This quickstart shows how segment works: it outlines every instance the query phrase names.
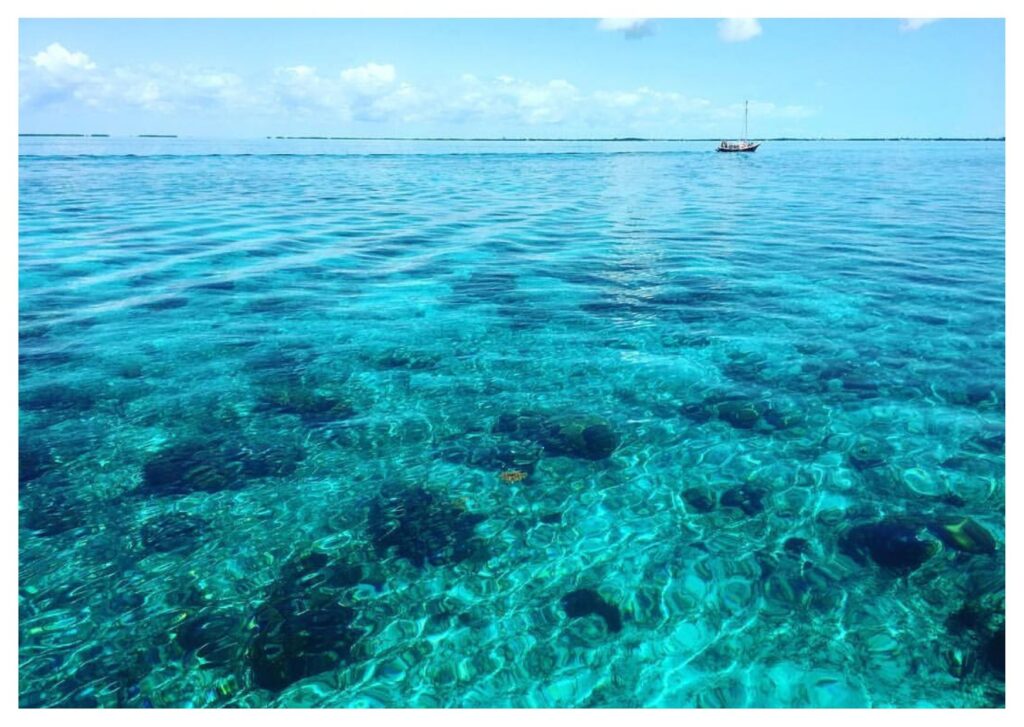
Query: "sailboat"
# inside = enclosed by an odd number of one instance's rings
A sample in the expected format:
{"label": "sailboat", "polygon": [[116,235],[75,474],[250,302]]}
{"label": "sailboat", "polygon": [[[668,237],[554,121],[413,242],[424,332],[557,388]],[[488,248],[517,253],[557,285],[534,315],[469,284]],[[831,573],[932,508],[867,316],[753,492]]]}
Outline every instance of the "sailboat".
{"label": "sailboat", "polygon": [[755,152],[762,142],[752,142],[747,140],[748,114],[748,108],[749,102],[745,100],[744,123],[744,133],[742,139],[729,141],[723,140],[717,149],[718,152]]}

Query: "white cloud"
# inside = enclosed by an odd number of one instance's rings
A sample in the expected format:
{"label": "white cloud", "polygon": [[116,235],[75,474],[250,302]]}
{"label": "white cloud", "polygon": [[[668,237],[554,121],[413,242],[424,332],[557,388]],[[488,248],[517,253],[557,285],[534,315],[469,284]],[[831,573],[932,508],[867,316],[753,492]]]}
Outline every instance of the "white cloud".
{"label": "white cloud", "polygon": [[20,65],[20,104],[24,107],[37,108],[50,107],[65,110],[77,105],[93,108],[116,109],[126,107],[165,113],[180,111],[202,112],[253,105],[254,101],[241,76],[225,71],[196,68],[173,68],[157,65],[130,68],[122,67],[102,71],[84,52],[71,52],[59,43],[53,43]]}
{"label": "white cloud", "polygon": [[741,42],[749,40],[761,34],[762,30],[761,26],[758,20],[753,18],[733,18],[731,19],[723,19],[718,25],[718,34],[720,39],[727,42]]}
{"label": "white cloud", "polygon": [[900,23],[900,28],[901,32],[912,32],[920,29],[939,20],[938,18],[905,18]]}
{"label": "white cloud", "polygon": [[[395,65],[374,62],[339,70],[325,70],[303,64],[281,67],[264,76],[245,77],[223,69],[152,65],[100,69],[83,53],[73,53],[55,43],[41,53],[21,60],[20,103],[23,109],[69,114],[80,108],[94,108],[116,113],[133,109],[156,115],[207,115],[254,120],[284,129],[305,125],[342,130],[349,123],[378,123],[390,133],[413,123],[458,134],[460,128],[493,129],[495,134],[530,133],[529,128],[559,128],[553,134],[635,135],[716,134],[742,116],[742,105],[718,106],[707,99],[647,86],[585,90],[564,78],[528,79],[507,75],[480,77],[469,73],[423,86],[403,80]],[[811,107],[752,100],[750,110],[754,119],[800,120],[819,112]]]}
{"label": "white cloud", "polygon": [[425,99],[425,95],[407,84],[396,84],[397,72],[393,65],[372,63],[345,69],[334,77],[321,75],[315,67],[300,65],[276,69],[269,93],[278,109],[307,116],[323,112],[344,120],[380,120],[392,115],[409,121],[417,116],[412,109],[413,101]]}
{"label": "white cloud", "polygon": [[316,68],[304,65],[296,65],[298,66],[288,67],[283,70],[297,78],[308,78],[316,76]]}
{"label": "white cloud", "polygon": [[315,110],[329,108],[338,104],[335,99],[337,83],[333,83],[319,76],[316,68],[304,64],[276,69],[272,77],[267,93],[273,106],[288,112],[296,111],[309,113]]}
{"label": "white cloud", "polygon": [[255,102],[242,78],[234,73],[204,69],[177,69],[155,65],[142,68],[116,68],[102,84],[103,93],[97,95],[97,103],[112,107],[123,104],[163,113],[171,113],[180,111],[199,113],[241,107]]}
{"label": "white cloud", "polygon": [[598,30],[613,32],[622,32],[624,36],[631,39],[635,39],[653,34],[653,27],[649,19],[641,18],[605,18],[598,21]]}
{"label": "white cloud", "polygon": [[442,100],[437,112],[445,116],[450,116],[461,121],[475,120],[508,121],[529,125],[538,125],[554,123],[570,118],[581,100],[581,95],[574,85],[563,79],[537,83],[515,78],[508,75],[502,75],[490,80],[482,80],[472,76],[464,76],[457,86],[441,94]]}
{"label": "white cloud", "polygon": [[61,74],[71,71],[90,71],[96,69],[96,64],[90,60],[86,54],[81,52],[70,52],[60,44],[55,42],[51,44],[44,50],[32,57],[32,61],[36,66],[54,74]]}
{"label": "white cloud", "polygon": [[363,88],[374,88],[393,83],[396,77],[395,66],[388,64],[379,64],[371,62],[364,65],[343,70],[340,75],[342,80],[355,86]]}
{"label": "white cloud", "polygon": [[99,105],[101,97],[106,93],[104,77],[93,61],[84,53],[70,51],[57,42],[27,59],[19,60],[19,103],[24,106],[36,106],[55,105],[65,102],[71,102],[90,107]]}
{"label": "white cloud", "polygon": [[430,93],[418,89],[407,83],[401,83],[392,91],[375,99],[370,106],[368,113],[370,117],[380,120],[394,119],[401,122],[413,122],[422,121],[431,117],[435,101]]}

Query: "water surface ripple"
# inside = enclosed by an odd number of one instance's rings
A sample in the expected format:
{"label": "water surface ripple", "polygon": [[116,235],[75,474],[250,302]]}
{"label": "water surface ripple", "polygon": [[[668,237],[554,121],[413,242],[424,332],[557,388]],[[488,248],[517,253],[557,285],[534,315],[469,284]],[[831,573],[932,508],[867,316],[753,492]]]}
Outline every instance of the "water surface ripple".
{"label": "water surface ripple", "polygon": [[992,706],[1001,704],[1004,571],[1004,157],[1001,143],[774,143],[751,155],[710,154],[708,144],[403,144],[170,143],[23,141],[20,163],[20,698],[23,706],[814,706]]}

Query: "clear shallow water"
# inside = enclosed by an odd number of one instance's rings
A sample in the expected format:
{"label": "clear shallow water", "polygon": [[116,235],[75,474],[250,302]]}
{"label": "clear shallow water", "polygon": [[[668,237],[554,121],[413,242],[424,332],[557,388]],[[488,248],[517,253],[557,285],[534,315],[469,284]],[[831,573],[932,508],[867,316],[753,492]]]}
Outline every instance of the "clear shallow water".
{"label": "clear shallow water", "polygon": [[1004,580],[1004,158],[999,143],[774,143],[751,155],[717,155],[708,144],[476,144],[23,139],[20,166],[20,695],[23,706],[990,706],[1003,703],[999,652]]}

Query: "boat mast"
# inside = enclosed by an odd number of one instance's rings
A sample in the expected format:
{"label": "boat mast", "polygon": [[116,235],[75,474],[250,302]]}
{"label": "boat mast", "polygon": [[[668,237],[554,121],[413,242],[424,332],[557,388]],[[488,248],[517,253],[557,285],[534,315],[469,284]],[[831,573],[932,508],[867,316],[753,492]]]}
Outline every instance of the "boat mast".
{"label": "boat mast", "polygon": [[745,108],[744,127],[744,131],[743,140],[746,141],[748,132],[748,105],[749,101],[745,100]]}

